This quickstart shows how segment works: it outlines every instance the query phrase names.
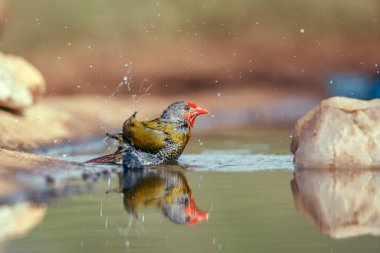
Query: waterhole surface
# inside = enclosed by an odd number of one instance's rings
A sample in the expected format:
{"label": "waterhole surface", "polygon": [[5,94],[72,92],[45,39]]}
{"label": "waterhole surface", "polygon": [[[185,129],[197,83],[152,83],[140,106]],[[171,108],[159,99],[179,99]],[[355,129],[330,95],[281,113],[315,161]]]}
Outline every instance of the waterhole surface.
{"label": "waterhole surface", "polygon": [[[170,219],[162,201],[170,202],[167,196],[143,201],[142,207],[131,206],[121,193],[105,193],[113,189],[119,189],[122,183],[120,177],[114,176],[108,179],[100,179],[93,187],[92,191],[77,195],[59,198],[51,202],[48,206],[46,215],[42,222],[23,238],[11,240],[7,244],[5,252],[89,252],[93,253],[102,252],[328,252],[379,252],[380,238],[368,235],[337,240],[325,234],[297,211],[291,186],[293,176],[292,157],[288,152],[289,135],[290,131],[269,131],[262,134],[224,137],[220,142],[220,136],[209,136],[193,141],[179,161],[179,165],[172,165],[158,170],[169,170],[169,172],[158,174],[152,173],[151,178],[147,179],[147,174],[134,176],[138,178],[144,177],[144,183],[140,184],[139,193],[157,196],[160,188],[173,182],[179,190],[185,183],[191,190],[191,195],[198,210],[208,212],[208,220],[200,221],[193,225],[177,224]],[[64,159],[82,161],[95,155],[85,155],[77,156],[65,155]],[[135,189],[134,201],[140,196]]]}

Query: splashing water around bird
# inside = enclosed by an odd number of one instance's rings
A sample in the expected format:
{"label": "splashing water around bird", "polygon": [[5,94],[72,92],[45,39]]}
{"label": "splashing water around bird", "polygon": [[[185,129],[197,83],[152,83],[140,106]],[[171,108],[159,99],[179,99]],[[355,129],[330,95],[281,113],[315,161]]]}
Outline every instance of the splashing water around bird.
{"label": "splashing water around bird", "polygon": [[116,87],[115,89],[109,97],[109,99],[110,99],[114,98],[117,94],[121,92],[124,87],[126,87],[128,93],[130,98],[131,103],[131,107],[132,107],[134,111],[139,110],[142,103],[144,97],[150,95],[149,91],[153,85],[154,84],[150,83],[148,79],[143,79],[138,88],[135,88],[132,75],[132,62],[124,64],[125,69],[126,69],[121,81],[119,83]]}
{"label": "splashing water around bird", "polygon": [[[127,92],[129,95],[129,103],[128,107],[133,109],[133,111],[139,111],[143,105],[143,98],[150,95],[149,91],[153,85],[147,79],[143,79],[138,88],[135,87],[132,76],[132,62],[124,63],[125,71],[122,79],[110,95],[105,101],[106,104],[109,100],[114,99],[126,86]],[[107,150],[111,150],[114,146],[107,142],[107,137],[103,139],[103,141],[107,147]],[[103,130],[106,135],[107,131],[103,126],[98,126]]]}

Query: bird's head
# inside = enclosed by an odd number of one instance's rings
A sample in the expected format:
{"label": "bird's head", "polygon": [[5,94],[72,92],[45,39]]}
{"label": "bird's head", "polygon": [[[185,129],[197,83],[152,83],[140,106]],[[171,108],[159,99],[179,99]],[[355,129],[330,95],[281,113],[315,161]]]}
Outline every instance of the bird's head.
{"label": "bird's head", "polygon": [[178,224],[184,224],[193,225],[199,222],[205,221],[209,219],[209,213],[205,211],[201,211],[196,207],[194,198],[190,196],[183,196],[179,202],[169,203],[164,203],[161,208],[164,215],[172,222]]}
{"label": "bird's head", "polygon": [[185,121],[191,126],[189,127],[193,127],[196,117],[202,114],[207,114],[208,110],[202,108],[197,106],[195,103],[191,102],[185,103],[187,102],[179,101],[181,102],[177,102],[173,103],[166,109],[165,110],[161,116],[162,119],[167,122],[176,123]]}
{"label": "bird's head", "polygon": [[185,209],[185,213],[187,218],[187,222],[190,226],[191,225],[198,223],[198,222],[208,220],[209,216],[208,212],[202,211],[196,208],[198,207],[195,206],[195,202],[194,198],[190,198],[190,201],[188,205]]}

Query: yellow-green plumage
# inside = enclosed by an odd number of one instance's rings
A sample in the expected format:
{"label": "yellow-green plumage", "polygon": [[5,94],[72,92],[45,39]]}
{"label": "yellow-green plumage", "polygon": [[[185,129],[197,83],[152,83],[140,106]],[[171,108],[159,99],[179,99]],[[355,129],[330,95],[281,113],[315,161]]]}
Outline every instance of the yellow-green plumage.
{"label": "yellow-green plumage", "polygon": [[133,146],[137,149],[146,152],[153,153],[157,153],[164,149],[167,145],[174,144],[178,144],[179,148],[183,150],[185,147],[191,135],[189,131],[179,131],[178,124],[168,123],[164,123],[160,118],[150,121],[142,122],[137,120],[134,113],[129,119],[127,119],[123,125],[123,137],[125,141]]}

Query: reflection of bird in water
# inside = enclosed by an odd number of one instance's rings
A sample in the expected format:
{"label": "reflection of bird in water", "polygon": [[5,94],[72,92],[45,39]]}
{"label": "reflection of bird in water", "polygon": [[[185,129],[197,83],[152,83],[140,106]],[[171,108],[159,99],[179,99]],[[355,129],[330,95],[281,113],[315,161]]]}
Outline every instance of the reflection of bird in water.
{"label": "reflection of bird in water", "polygon": [[124,193],[123,200],[124,206],[127,212],[137,217],[140,210],[146,207],[158,207],[169,220],[177,224],[193,224],[208,219],[208,213],[201,211],[196,208],[194,199],[186,179],[181,172],[177,171],[160,168],[156,169],[151,169],[144,167],[132,153],[126,153],[123,158],[123,173],[119,179],[119,191]]}
{"label": "reflection of bird in water", "polygon": [[191,130],[194,124],[195,118],[199,115],[209,113],[206,109],[201,108],[192,102],[186,103],[181,101],[173,103],[164,111],[160,117],[154,120],[142,122],[136,119],[136,113],[126,120],[123,125],[122,133],[107,135],[119,141],[119,147],[115,153],[90,160],[88,163],[113,163],[120,164],[124,153],[131,152],[139,159],[142,164],[159,164],[164,162],[178,159],[184,150],[191,135]]}

